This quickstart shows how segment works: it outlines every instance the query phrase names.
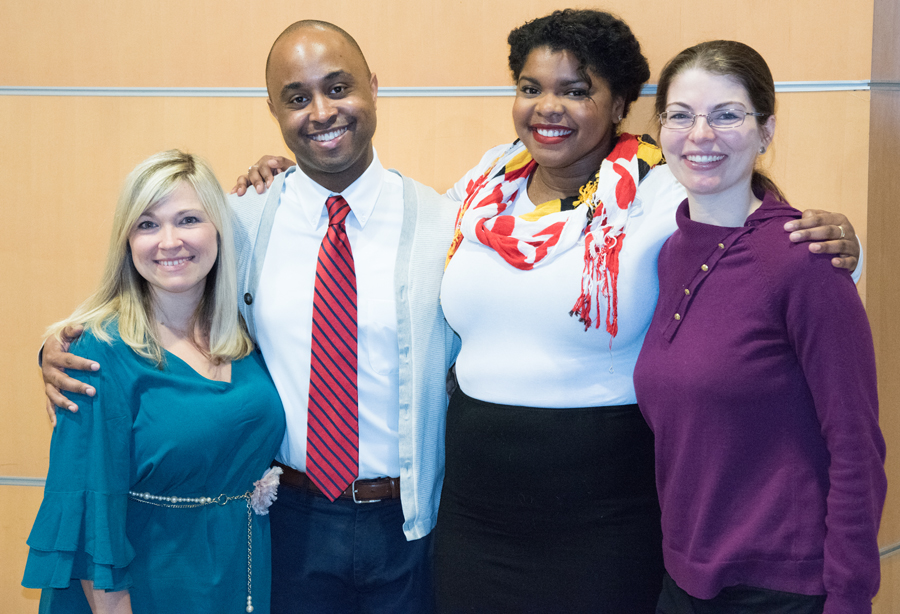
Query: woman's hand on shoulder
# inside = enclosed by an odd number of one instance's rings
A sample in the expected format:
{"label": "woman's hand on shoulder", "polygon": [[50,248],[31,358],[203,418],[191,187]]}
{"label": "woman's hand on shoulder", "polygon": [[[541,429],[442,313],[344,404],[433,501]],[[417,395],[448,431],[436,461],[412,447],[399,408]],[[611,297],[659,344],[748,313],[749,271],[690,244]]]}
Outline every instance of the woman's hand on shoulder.
{"label": "woman's hand on shoulder", "polygon": [[798,243],[809,242],[809,250],[814,253],[835,254],[831,264],[838,268],[843,268],[853,272],[858,264],[860,253],[860,246],[853,226],[845,215],[821,210],[808,209],[802,212],[801,219],[793,220],[785,224],[784,229],[791,233],[789,238],[793,242]]}
{"label": "woman's hand on shoulder", "polygon": [[250,185],[253,185],[259,195],[264,193],[278,174],[295,165],[293,160],[280,156],[264,155],[253,165],[248,168],[247,174],[239,176],[234,186],[229,193],[243,196]]}

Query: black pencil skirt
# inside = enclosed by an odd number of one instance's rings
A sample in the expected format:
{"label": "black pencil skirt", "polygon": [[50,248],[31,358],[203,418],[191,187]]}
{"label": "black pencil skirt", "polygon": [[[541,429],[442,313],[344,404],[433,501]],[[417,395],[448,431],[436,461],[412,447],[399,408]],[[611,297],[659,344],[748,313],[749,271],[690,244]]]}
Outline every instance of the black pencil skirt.
{"label": "black pencil skirt", "polygon": [[438,611],[442,614],[473,613],[653,614],[659,596],[663,574],[659,509],[654,477],[653,438],[636,405],[594,408],[548,409],[500,405],[474,400],[457,389],[450,401],[446,435],[446,472],[434,542],[435,576]]}

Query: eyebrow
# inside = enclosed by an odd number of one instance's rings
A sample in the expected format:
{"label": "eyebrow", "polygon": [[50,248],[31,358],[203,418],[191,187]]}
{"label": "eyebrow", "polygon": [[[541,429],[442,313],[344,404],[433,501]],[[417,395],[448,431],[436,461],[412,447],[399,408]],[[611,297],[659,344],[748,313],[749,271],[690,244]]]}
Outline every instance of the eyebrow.
{"label": "eyebrow", "polygon": [[[745,110],[746,106],[743,102],[737,101],[727,101],[718,104],[713,107],[713,110],[733,108],[737,106],[742,107],[740,108]],[[677,105],[691,109],[693,108],[689,104],[676,101],[672,101],[674,102],[667,103],[666,108],[672,105]]]}
{"label": "eyebrow", "polygon": [[[560,82],[559,85],[566,86],[581,84],[588,85],[588,81],[581,79],[576,79]],[[532,83],[539,84],[539,80],[525,75],[520,75],[519,80],[524,80]]]}
{"label": "eyebrow", "polygon": [[[338,70],[327,74],[322,80],[324,82],[328,82],[340,79],[346,79],[352,82],[355,81],[352,74],[350,72],[343,70]],[[298,81],[287,84],[281,89],[281,95],[284,96],[292,92],[309,87],[309,85]]]}
{"label": "eyebrow", "polygon": [[[198,213],[205,216],[205,212],[203,209],[194,207],[195,208],[189,208],[177,211],[175,214],[177,216],[183,215],[189,213]],[[155,218],[159,217],[149,209],[141,213],[140,217],[148,217]]]}

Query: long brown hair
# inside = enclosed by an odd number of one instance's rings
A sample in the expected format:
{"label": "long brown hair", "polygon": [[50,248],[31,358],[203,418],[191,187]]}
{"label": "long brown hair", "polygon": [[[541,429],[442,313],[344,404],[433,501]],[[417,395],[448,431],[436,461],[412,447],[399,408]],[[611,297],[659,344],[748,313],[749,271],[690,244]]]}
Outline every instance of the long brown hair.
{"label": "long brown hair", "polygon": [[[774,80],[768,65],[759,53],[747,45],[736,41],[715,40],[701,43],[684,50],[669,61],[663,69],[657,89],[655,108],[657,114],[663,113],[666,108],[669,88],[676,77],[683,72],[692,68],[698,68],[713,74],[729,77],[739,82],[744,88],[756,112],[765,114],[755,118],[761,127],[775,112],[776,102]],[[774,181],[757,167],[753,173],[750,186],[758,197],[767,192],[772,192],[780,201],[785,201],[783,194]]]}

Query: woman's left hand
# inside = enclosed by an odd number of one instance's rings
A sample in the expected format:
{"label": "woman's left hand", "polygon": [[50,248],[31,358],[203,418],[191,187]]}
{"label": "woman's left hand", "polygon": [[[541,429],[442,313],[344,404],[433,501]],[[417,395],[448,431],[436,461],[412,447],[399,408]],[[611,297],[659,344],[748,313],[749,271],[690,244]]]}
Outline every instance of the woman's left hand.
{"label": "woman's left hand", "polygon": [[837,254],[832,260],[833,266],[846,269],[853,272],[858,264],[860,249],[854,229],[847,217],[839,213],[833,213],[821,210],[806,209],[802,214],[801,219],[793,220],[785,224],[785,230],[791,232],[789,239],[794,243],[810,242],[809,249],[814,253]]}

